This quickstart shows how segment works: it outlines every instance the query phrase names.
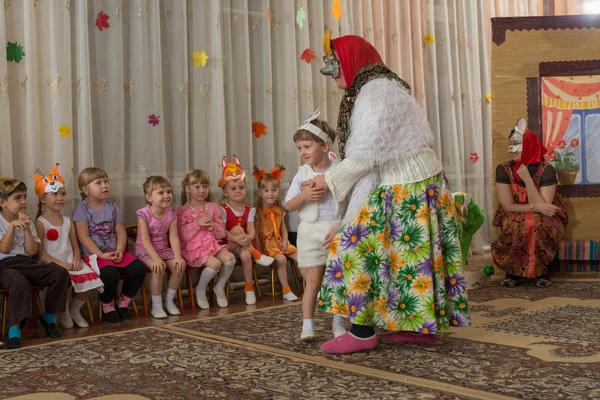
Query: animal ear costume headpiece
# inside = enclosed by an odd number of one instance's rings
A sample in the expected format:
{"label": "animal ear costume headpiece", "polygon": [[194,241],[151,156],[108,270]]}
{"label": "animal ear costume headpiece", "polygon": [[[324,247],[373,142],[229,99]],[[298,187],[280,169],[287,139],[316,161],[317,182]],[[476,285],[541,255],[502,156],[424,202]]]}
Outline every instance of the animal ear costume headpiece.
{"label": "animal ear costume headpiece", "polygon": [[269,175],[278,181],[282,180],[285,174],[285,166],[279,164],[268,173],[263,169],[256,166],[253,167],[253,175],[258,184],[266,175]]}
{"label": "animal ear costume headpiece", "polygon": [[319,117],[321,113],[319,108],[317,108],[310,117],[305,120],[300,126],[297,130],[306,130],[310,132],[319,138],[324,142],[331,144],[331,140],[327,134],[322,130],[311,122],[315,120]]}
{"label": "animal ear costume headpiece", "polygon": [[60,175],[58,167],[60,165],[57,163],[55,167],[51,170],[49,174],[45,176],[39,175],[32,176],[36,182],[35,187],[35,192],[38,197],[43,195],[45,193],[57,193],[60,188],[64,187],[64,178]]}
{"label": "animal ear costume headpiece", "polygon": [[[523,148],[523,137],[527,130],[527,120],[524,118],[520,118],[517,123],[515,127],[511,131],[509,138],[509,150],[508,148],[509,153],[517,153],[522,152]],[[518,140],[520,144],[515,144],[517,145],[510,144],[511,142]]]}
{"label": "animal ear costume headpiece", "polygon": [[223,157],[222,162],[223,169],[221,178],[218,182],[218,187],[223,188],[228,181],[245,180],[245,173],[238,158],[234,154],[232,163],[228,161],[226,156]]}

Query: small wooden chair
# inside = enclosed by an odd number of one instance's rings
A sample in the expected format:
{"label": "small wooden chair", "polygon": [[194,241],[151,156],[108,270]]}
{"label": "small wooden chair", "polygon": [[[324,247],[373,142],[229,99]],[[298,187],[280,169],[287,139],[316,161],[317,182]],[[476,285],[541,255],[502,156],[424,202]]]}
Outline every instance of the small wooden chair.
{"label": "small wooden chair", "polygon": [[[298,269],[296,261],[290,258],[286,258],[290,264],[292,273],[298,293],[298,295],[301,295],[304,287],[300,285],[298,274]],[[282,294],[275,291],[277,275],[276,271],[277,267],[276,266],[276,261],[270,266],[271,274],[271,292],[269,295],[272,297]]]}
{"label": "small wooden chair", "polygon": [[[43,308],[40,296],[40,292],[45,288],[42,286],[33,286],[31,290],[32,300],[32,316],[28,324],[30,329],[32,329],[35,333],[37,330],[37,318],[39,314],[43,313]],[[4,289],[0,289],[0,294],[3,298],[2,324],[1,329],[0,336],[4,341],[8,335],[8,308],[9,294],[8,290]]]}

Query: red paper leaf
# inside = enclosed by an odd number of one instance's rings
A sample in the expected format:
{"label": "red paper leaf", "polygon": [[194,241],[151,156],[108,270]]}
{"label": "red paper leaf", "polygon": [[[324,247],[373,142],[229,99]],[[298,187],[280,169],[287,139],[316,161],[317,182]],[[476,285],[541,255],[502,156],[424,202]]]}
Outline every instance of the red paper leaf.
{"label": "red paper leaf", "polygon": [[478,161],[478,157],[479,158],[477,153],[475,152],[471,153],[470,154],[470,159],[474,164]]}
{"label": "red paper leaf", "polygon": [[148,118],[148,123],[155,127],[155,126],[159,125],[160,121],[160,116],[157,116],[153,114],[150,114]]}
{"label": "red paper leaf", "polygon": [[110,17],[102,11],[100,11],[97,16],[95,25],[99,31],[103,31],[105,29],[110,27],[108,21]]}
{"label": "red paper leaf", "polygon": [[267,127],[263,122],[259,121],[256,121],[252,123],[252,131],[257,139],[261,137],[262,135],[266,135],[267,133]]}
{"label": "red paper leaf", "polygon": [[314,50],[310,49],[312,48],[308,48],[304,50],[301,56],[301,59],[305,61],[306,63],[310,63],[312,61],[316,58]]}

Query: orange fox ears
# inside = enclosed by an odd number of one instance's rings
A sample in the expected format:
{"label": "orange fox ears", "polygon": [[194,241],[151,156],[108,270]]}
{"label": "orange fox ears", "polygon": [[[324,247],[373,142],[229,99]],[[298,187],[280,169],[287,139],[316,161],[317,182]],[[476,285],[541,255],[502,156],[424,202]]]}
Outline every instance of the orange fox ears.
{"label": "orange fox ears", "polygon": [[260,168],[260,169],[256,166],[253,167],[253,175],[255,179],[258,183],[267,175],[269,175],[278,181],[282,180],[285,174],[285,167],[279,163],[275,168],[271,169],[271,170],[268,174],[264,169]]}
{"label": "orange fox ears", "polygon": [[44,176],[40,175],[34,175],[33,178],[36,182],[35,187],[35,191],[37,196],[41,196],[45,193],[56,193],[60,188],[64,187],[64,178],[60,175],[58,167],[58,162],[48,175]]}

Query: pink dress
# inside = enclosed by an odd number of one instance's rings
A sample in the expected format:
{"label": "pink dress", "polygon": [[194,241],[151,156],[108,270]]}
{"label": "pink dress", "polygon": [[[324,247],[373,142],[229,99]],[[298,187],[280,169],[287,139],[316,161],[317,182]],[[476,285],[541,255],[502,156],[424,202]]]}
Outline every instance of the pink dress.
{"label": "pink dress", "polygon": [[[175,211],[170,208],[167,209],[165,215],[160,219],[156,219],[152,214],[149,205],[139,210],[138,210],[136,214],[138,218],[146,222],[149,231],[150,241],[154,249],[162,260],[174,259],[174,251],[170,248],[168,239],[170,226],[176,217]],[[150,260],[150,256],[146,251],[143,245],[141,235],[138,234],[135,247],[135,256],[142,261]]]}
{"label": "pink dress", "polygon": [[[195,268],[203,266],[210,256],[214,256],[222,250],[228,247],[224,244],[219,244],[218,240],[223,239],[226,234],[219,206],[213,203],[206,202],[203,210],[198,210],[194,209],[187,203],[177,209],[178,232],[181,243],[182,256],[186,260],[187,264]],[[211,233],[206,227],[200,227],[197,223],[198,219],[207,213],[214,222],[214,229]]]}

